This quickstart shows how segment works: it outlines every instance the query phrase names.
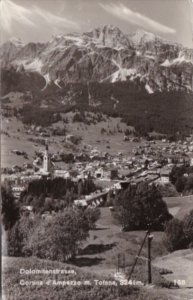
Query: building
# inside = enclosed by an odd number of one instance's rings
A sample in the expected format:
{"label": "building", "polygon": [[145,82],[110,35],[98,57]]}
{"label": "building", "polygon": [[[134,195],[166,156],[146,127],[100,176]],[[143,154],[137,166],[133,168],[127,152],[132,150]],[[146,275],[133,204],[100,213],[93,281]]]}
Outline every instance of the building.
{"label": "building", "polygon": [[98,178],[103,178],[104,176],[104,172],[103,168],[99,168],[95,173],[95,177]]}
{"label": "building", "polygon": [[48,145],[46,145],[46,148],[44,152],[43,159],[43,165],[41,169],[40,169],[38,173],[42,175],[43,176],[49,176],[53,174],[54,170],[54,165],[52,161],[51,160],[48,148]]}
{"label": "building", "polygon": [[54,173],[55,178],[56,177],[69,178],[71,177],[69,171],[65,170],[55,170]]}
{"label": "building", "polygon": [[12,189],[13,196],[17,199],[19,199],[19,198],[21,194],[25,189],[25,186],[13,186]]}
{"label": "building", "polygon": [[169,177],[171,170],[170,169],[166,170],[168,169],[162,169],[160,172],[160,182],[164,184],[166,184],[170,182]]}
{"label": "building", "polygon": [[48,150],[48,146],[46,144],[46,147],[43,158],[43,172],[48,173],[49,173],[50,169],[50,163]]}

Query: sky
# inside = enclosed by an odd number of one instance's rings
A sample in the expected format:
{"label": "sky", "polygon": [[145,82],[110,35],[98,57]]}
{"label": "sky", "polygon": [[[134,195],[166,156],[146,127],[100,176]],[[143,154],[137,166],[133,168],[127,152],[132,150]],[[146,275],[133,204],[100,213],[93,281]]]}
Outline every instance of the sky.
{"label": "sky", "polygon": [[53,35],[88,31],[99,26],[108,25],[113,25],[117,26],[125,33],[130,33],[134,32],[138,29],[142,29],[153,33],[173,42],[178,42],[189,48],[193,48],[193,0],[101,0],[0,0],[0,41],[2,43],[11,38],[20,38],[24,43],[31,42],[44,42],[50,40]]}

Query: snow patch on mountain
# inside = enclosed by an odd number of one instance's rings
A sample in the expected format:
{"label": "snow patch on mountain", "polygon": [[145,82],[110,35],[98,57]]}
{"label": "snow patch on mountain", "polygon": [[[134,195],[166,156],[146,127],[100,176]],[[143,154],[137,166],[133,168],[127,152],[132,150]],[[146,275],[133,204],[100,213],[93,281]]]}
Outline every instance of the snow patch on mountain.
{"label": "snow patch on mountain", "polygon": [[114,59],[112,59],[112,63],[120,69],[121,69],[121,65]]}
{"label": "snow patch on mountain", "polygon": [[118,71],[114,72],[111,76],[111,81],[112,83],[118,81],[118,80],[122,81],[126,81],[129,75],[130,76],[136,74],[136,69],[131,69],[133,68],[128,69],[124,68],[120,68]]}
{"label": "snow patch on mountain", "polygon": [[146,91],[150,94],[153,94],[154,92],[150,86],[146,83],[145,87]]}
{"label": "snow patch on mountain", "polygon": [[167,59],[161,64],[159,65],[166,67],[167,67],[171,66],[171,62]]}
{"label": "snow patch on mountain", "polygon": [[63,37],[66,39],[72,41],[78,46],[84,45],[83,44],[83,39],[80,37],[78,37],[67,35]]}
{"label": "snow patch on mountain", "polygon": [[174,65],[176,62],[177,64],[184,63],[184,62],[187,63],[192,63],[192,60],[186,59],[184,55],[180,56],[177,58],[173,60]]}
{"label": "snow patch on mountain", "polygon": [[46,74],[42,76],[44,77],[46,83],[45,84],[45,85],[42,89],[42,91],[44,91],[50,82],[50,80],[51,82],[49,73]]}
{"label": "snow patch on mountain", "polygon": [[38,58],[35,58],[32,62],[30,59],[30,61],[25,59],[23,60],[16,60],[14,61],[14,65],[18,66],[22,66],[23,64],[24,69],[28,71],[41,73],[41,69],[43,65],[42,61]]}
{"label": "snow patch on mountain", "polygon": [[41,73],[41,69],[43,65],[42,61],[38,58],[36,58],[31,62],[26,62],[24,65],[24,66],[26,70],[36,72]]}
{"label": "snow patch on mountain", "polygon": [[186,59],[184,55],[182,56],[180,56],[171,61],[170,62],[167,58],[162,64],[159,65],[166,67],[169,67],[175,64],[187,63],[191,63],[193,64],[192,60],[188,59]]}
{"label": "snow patch on mountain", "polygon": [[59,84],[60,80],[57,78],[54,82],[56,86],[58,86],[61,90],[62,88]]}
{"label": "snow patch on mountain", "polygon": [[155,56],[153,55],[145,54],[147,55],[143,55],[147,58],[150,59],[155,60]]}

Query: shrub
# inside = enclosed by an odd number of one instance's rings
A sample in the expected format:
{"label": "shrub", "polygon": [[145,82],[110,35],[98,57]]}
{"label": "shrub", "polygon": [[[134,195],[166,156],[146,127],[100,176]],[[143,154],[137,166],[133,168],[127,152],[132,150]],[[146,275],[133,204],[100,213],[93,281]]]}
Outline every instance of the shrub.
{"label": "shrub", "polygon": [[142,182],[137,185],[131,185],[125,190],[121,191],[119,195],[117,195],[115,202],[115,215],[120,221],[122,225],[125,230],[146,230],[149,226],[153,230],[163,230],[165,222],[172,218],[168,211],[166,203],[163,201],[162,196],[155,185],[151,185],[145,182]]}
{"label": "shrub", "polygon": [[82,241],[88,237],[89,225],[88,220],[82,210],[67,209],[64,213],[59,213],[53,217],[46,220],[42,220],[29,237],[27,242],[26,247],[32,255],[42,258],[53,260],[64,261],[76,255],[78,248]]}
{"label": "shrub", "polygon": [[51,215],[44,219],[38,216],[34,218],[23,216],[16,223],[8,232],[8,254],[11,256],[36,256],[43,259],[43,258],[53,260],[64,261],[75,256],[82,241],[87,238],[90,227],[94,228],[94,224],[101,212],[98,209],[88,210],[86,212],[81,209],[75,208],[77,209],[68,208],[63,213],[59,213],[55,215]]}
{"label": "shrub", "polygon": [[191,210],[189,214],[184,217],[183,221],[184,231],[187,241],[192,248],[193,244],[193,210]]}
{"label": "shrub", "polygon": [[9,186],[2,186],[1,190],[2,208],[2,212],[1,210],[2,215],[2,219],[5,230],[11,229],[19,218],[19,208],[15,201],[14,197]]}
{"label": "shrub", "polygon": [[85,214],[88,221],[89,227],[91,229],[95,228],[96,224],[95,226],[96,221],[99,219],[101,212],[100,214],[100,209],[98,208],[88,208],[85,210]]}
{"label": "shrub", "polygon": [[177,178],[177,179],[175,183],[176,190],[180,193],[182,193],[185,187],[185,177],[181,177]]}
{"label": "shrub", "polygon": [[24,216],[23,215],[8,232],[8,236],[7,234],[8,240],[8,255],[13,256],[27,256],[26,247],[28,236],[30,236],[31,235],[33,230],[34,230],[34,221],[28,217]]}
{"label": "shrub", "polygon": [[86,123],[86,118],[84,113],[76,113],[73,117],[72,121],[75,122],[81,122]]}
{"label": "shrub", "polygon": [[166,246],[169,251],[173,251],[181,249],[187,248],[188,245],[187,238],[186,238],[183,226],[184,226],[183,221],[178,220],[178,219],[175,218],[171,220],[166,224],[165,233],[165,237],[164,242]]}

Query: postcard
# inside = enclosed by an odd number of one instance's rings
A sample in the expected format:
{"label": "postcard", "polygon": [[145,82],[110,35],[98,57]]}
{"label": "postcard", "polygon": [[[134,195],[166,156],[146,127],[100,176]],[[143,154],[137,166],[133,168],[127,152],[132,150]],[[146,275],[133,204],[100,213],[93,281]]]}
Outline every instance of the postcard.
{"label": "postcard", "polygon": [[193,1],[187,0],[43,0],[0,0],[0,58],[1,142],[1,291],[3,300],[175,300],[193,300]]}

